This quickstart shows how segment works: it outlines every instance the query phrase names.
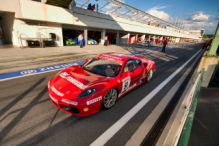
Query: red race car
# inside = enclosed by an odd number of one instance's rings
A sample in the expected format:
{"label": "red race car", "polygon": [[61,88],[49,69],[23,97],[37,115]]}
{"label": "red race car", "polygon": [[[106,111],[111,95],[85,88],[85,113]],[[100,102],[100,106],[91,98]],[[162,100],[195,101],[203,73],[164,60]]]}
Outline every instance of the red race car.
{"label": "red race car", "polygon": [[204,43],[203,44],[202,49],[205,50],[203,49],[209,50],[209,49],[211,45],[211,41],[212,43],[213,38],[210,38],[209,40]]}
{"label": "red race car", "polygon": [[87,62],[83,65],[79,65],[73,66],[66,68],[60,72],[53,78],[48,82],[48,90],[50,97],[51,101],[60,109],[67,113],[79,116],[88,116],[100,111],[101,108],[109,109],[115,104],[116,100],[121,98],[124,95],[133,89],[141,85],[146,82],[150,81],[155,70],[155,62],[148,59],[142,56],[133,56],[120,54],[108,53],[104,53],[96,56],[89,61],[84,61]]}

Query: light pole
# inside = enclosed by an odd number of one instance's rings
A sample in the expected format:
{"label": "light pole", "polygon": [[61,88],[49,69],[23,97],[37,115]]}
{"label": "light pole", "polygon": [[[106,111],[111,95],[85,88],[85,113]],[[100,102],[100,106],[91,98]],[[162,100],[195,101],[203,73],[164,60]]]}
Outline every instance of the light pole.
{"label": "light pole", "polygon": [[97,6],[97,11],[98,13],[98,8],[99,0],[96,0]]}

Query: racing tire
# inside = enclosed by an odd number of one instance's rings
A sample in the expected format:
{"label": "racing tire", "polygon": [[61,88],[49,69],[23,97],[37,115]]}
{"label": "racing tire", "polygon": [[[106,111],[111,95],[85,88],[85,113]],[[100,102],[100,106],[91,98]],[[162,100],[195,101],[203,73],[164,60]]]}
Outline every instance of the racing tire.
{"label": "racing tire", "polygon": [[146,81],[147,82],[149,82],[151,79],[153,75],[153,71],[154,70],[150,69],[147,76]]}
{"label": "racing tire", "polygon": [[117,99],[118,95],[118,93],[116,89],[114,88],[113,88],[109,90],[104,97],[102,103],[102,107],[105,109],[110,109],[115,103]]}

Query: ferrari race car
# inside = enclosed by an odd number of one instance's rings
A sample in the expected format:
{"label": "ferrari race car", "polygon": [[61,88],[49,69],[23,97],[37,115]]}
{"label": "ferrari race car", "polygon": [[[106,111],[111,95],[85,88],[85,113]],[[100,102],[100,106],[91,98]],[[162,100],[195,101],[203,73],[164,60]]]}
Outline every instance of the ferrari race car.
{"label": "ferrari race car", "polygon": [[133,56],[120,54],[108,53],[104,53],[96,56],[89,61],[85,61],[85,64],[73,66],[66,68],[61,71],[54,77],[48,82],[48,90],[51,101],[60,109],[67,113],[79,116],[88,116],[100,111],[101,108],[109,109],[115,104],[116,100],[121,98],[124,95],[133,89],[145,83],[150,81],[155,70],[155,62],[146,58],[142,56]]}

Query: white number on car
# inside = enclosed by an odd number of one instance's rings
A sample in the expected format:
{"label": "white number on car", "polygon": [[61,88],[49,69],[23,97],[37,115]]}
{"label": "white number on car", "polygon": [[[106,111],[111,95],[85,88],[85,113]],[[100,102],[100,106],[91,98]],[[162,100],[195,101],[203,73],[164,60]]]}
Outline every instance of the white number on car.
{"label": "white number on car", "polygon": [[131,79],[130,76],[122,80],[123,84],[122,82],[122,94],[124,92],[129,88]]}

